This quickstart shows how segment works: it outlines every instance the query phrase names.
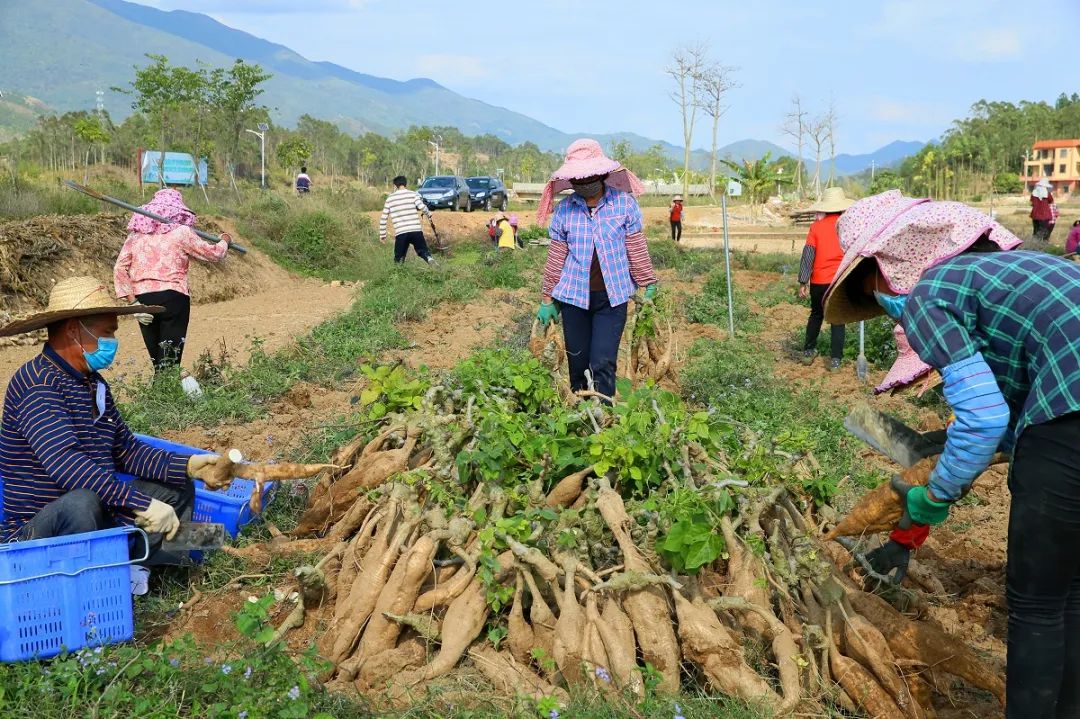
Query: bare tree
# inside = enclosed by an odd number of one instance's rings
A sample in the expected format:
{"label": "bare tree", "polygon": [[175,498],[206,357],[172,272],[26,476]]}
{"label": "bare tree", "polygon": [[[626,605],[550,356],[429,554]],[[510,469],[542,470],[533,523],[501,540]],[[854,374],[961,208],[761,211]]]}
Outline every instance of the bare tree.
{"label": "bare tree", "polygon": [[823,119],[827,126],[827,140],[829,149],[830,165],[830,170],[828,182],[828,186],[834,185],[836,174],[836,136],[837,114],[835,104],[835,99],[831,98],[826,112]]}
{"label": "bare tree", "polygon": [[821,200],[821,161],[824,148],[829,141],[830,125],[829,115],[825,114],[814,118],[807,122],[806,131],[815,153],[815,167],[813,183],[815,198]]}
{"label": "bare tree", "polygon": [[675,88],[670,96],[679,107],[682,117],[684,149],[683,184],[683,194],[688,195],[691,149],[697,110],[700,106],[701,82],[707,52],[707,48],[703,43],[679,48],[673,53],[671,63],[665,71],[674,80]]}
{"label": "bare tree", "polygon": [[805,138],[808,130],[808,113],[803,107],[801,98],[797,93],[792,96],[791,107],[780,129],[786,135],[792,138],[796,144],[796,156],[795,181],[797,197],[802,198],[804,190],[802,182],[803,168],[803,150]]}
{"label": "bare tree", "polygon": [[715,188],[717,172],[717,153],[719,120],[728,108],[724,103],[724,99],[728,91],[738,86],[732,77],[737,68],[713,63],[701,71],[700,86],[699,107],[712,121],[711,146],[710,180],[709,185],[711,195],[715,198]]}

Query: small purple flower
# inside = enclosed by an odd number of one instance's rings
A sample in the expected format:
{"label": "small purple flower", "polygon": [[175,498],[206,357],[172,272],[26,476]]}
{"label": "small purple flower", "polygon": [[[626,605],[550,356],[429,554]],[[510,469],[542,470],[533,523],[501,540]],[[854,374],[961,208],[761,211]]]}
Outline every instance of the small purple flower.
{"label": "small purple flower", "polygon": [[611,677],[608,671],[605,668],[597,666],[595,670],[596,677],[606,683],[610,683]]}
{"label": "small purple flower", "polygon": [[232,669],[231,665],[227,664],[223,664],[221,667],[221,670],[223,674],[227,675],[231,673]]}
{"label": "small purple flower", "polygon": [[274,438],[273,434],[267,434],[265,439],[266,443],[268,446],[272,446],[274,442]]}
{"label": "small purple flower", "polygon": [[238,719],[247,719],[249,713],[245,710],[241,710],[238,714]]}
{"label": "small purple flower", "polygon": [[176,658],[171,658],[169,661],[170,666],[174,668],[175,668],[179,667],[180,661]]}
{"label": "small purple flower", "polygon": [[245,670],[244,675],[244,677],[246,680],[251,678],[253,672],[252,667],[248,666]]}
{"label": "small purple flower", "polygon": [[675,704],[675,715],[672,719],[685,719],[682,713],[681,707],[677,704]]}
{"label": "small purple flower", "polygon": [[208,666],[214,664],[214,660],[210,657],[205,657],[204,659],[204,663]]}
{"label": "small purple flower", "polygon": [[292,700],[297,700],[300,696],[300,689],[298,685],[294,685],[288,692],[288,697]]}
{"label": "small purple flower", "polygon": [[549,711],[548,719],[558,719],[560,715],[558,711],[559,710],[553,709]]}

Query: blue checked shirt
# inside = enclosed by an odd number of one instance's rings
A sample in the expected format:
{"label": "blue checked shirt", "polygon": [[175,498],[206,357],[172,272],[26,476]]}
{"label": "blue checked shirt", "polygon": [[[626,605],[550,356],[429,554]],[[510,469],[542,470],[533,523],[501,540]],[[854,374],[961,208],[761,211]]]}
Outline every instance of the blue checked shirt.
{"label": "blue checked shirt", "polygon": [[131,524],[134,512],[146,509],[152,499],[116,477],[117,471],[181,487],[188,480],[186,468],[188,457],[149,446],[135,437],[120,415],[107,385],[98,373],[82,375],[46,345],[42,353],[16,370],[7,389],[0,426],[0,470],[4,479],[3,502],[6,523],[0,529],[0,541],[12,538],[21,527],[47,504],[73,489],[84,488],[95,492],[119,521]]}
{"label": "blue checked shirt", "polygon": [[553,243],[566,243],[568,252],[562,273],[551,294],[554,299],[585,309],[589,309],[589,277],[594,248],[598,258],[610,305],[614,307],[626,303],[635,291],[635,286],[631,273],[626,240],[628,236],[641,233],[643,228],[641,209],[631,194],[608,187],[594,214],[579,195],[573,194],[560,201],[554,211],[549,229],[549,235]]}
{"label": "blue checked shirt", "polygon": [[942,371],[946,397],[958,417],[950,429],[946,448],[930,482],[935,495],[952,499],[983,470],[1002,438],[1006,447],[1013,446],[1026,426],[1043,423],[1080,410],[1080,265],[1042,253],[1012,251],[962,254],[925,271],[906,301],[901,320],[910,344],[922,360]]}

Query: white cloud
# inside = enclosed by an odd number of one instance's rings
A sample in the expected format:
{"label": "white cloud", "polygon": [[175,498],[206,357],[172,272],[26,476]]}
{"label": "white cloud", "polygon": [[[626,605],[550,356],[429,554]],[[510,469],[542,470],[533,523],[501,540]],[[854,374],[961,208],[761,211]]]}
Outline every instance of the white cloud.
{"label": "white cloud", "polygon": [[1021,57],[1023,44],[1020,36],[1015,28],[990,28],[967,32],[954,48],[959,58],[973,62],[984,61],[1009,60]]}
{"label": "white cloud", "polygon": [[455,54],[425,54],[417,57],[413,64],[416,74],[437,79],[444,82],[452,82],[455,78],[478,79],[488,77],[491,73],[481,58],[476,56]]}
{"label": "white cloud", "polygon": [[868,116],[877,122],[916,127],[929,126],[940,126],[949,122],[952,116],[948,108],[937,104],[921,101],[915,101],[884,97],[879,96],[871,99],[867,109]]}
{"label": "white cloud", "polygon": [[1006,6],[1002,0],[954,0],[947,2],[940,0],[891,0],[881,5],[875,20],[865,28],[871,37],[903,42],[921,53],[932,54],[942,58],[973,63],[1010,61],[1021,58],[1024,45],[1033,39],[1031,29],[1019,23],[1000,24],[994,19],[1007,15],[1012,6]]}

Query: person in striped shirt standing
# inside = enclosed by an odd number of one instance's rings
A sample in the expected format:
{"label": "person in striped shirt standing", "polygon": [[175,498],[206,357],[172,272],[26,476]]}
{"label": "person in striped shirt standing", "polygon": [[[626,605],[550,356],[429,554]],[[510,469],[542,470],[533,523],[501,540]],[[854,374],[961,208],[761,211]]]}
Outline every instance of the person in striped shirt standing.
{"label": "person in striped shirt standing", "polygon": [[936,368],[943,380],[944,396],[954,413],[943,452],[935,463],[924,461],[893,480],[893,486],[904,505],[904,517],[888,543],[867,556],[875,570],[883,573],[906,567],[909,551],[922,541],[909,541],[918,527],[944,523],[954,502],[963,497],[997,452],[1012,452],[1008,485],[1011,495],[1005,592],[1008,604],[1006,717],[1080,717],[1080,482],[1080,266],[1041,252],[1015,251],[1021,240],[989,217],[960,203],[910,199],[895,191],[858,201],[839,218],[838,229],[848,251],[825,300],[825,318],[832,323],[847,323],[885,314],[900,324],[922,367],[912,367],[910,357],[897,358],[911,378]]}
{"label": "person in striped shirt standing", "polygon": [[[549,249],[543,276],[538,319],[545,327],[561,313],[571,386],[574,391],[586,389],[590,372],[596,391],[608,397],[614,397],[618,350],[627,315],[627,303],[638,287],[645,287],[645,300],[654,298],[657,280],[643,233],[642,214],[634,196],[645,190],[636,176],[617,162],[606,157],[596,140],[584,139],[570,144],[564,164],[553,173],[545,188],[538,207],[537,222],[542,225],[551,214]],[[555,194],[570,189],[573,193],[553,207]]]}
{"label": "person in striped shirt standing", "polygon": [[393,179],[395,190],[386,199],[379,223],[379,238],[382,243],[387,242],[387,219],[392,223],[395,235],[394,259],[396,263],[404,263],[410,244],[414,249],[417,255],[430,264],[434,262],[423,234],[418,212],[422,212],[434,226],[432,214],[420,196],[407,188],[407,179],[403,176],[398,176]]}
{"label": "person in striped shirt standing", "polygon": [[[159,549],[163,540],[175,535],[181,518],[190,519],[196,496],[192,478],[200,478],[212,489],[221,489],[211,474],[217,455],[182,455],[153,447],[137,439],[121,417],[102,371],[113,362],[119,345],[115,337],[119,316],[163,312],[163,306],[120,304],[111,297],[105,285],[90,277],[76,277],[56,283],[46,310],[0,328],[0,338],[47,327],[48,341],[41,353],[15,371],[6,391],[0,425],[0,473],[3,477],[4,524],[0,527],[0,541],[39,539],[93,531],[120,524],[141,526],[150,540],[148,564],[169,564],[183,560]],[[124,482],[117,478],[118,471],[136,476],[136,481]],[[132,548],[133,556],[143,556],[142,542]]]}

